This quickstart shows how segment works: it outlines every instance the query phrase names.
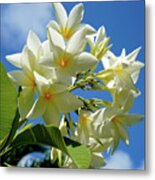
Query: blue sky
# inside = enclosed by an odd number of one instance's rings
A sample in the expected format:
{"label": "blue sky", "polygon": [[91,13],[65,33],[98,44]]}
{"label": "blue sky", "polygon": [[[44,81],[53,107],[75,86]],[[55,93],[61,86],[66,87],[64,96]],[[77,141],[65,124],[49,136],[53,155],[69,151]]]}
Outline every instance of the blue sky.
{"label": "blue sky", "polygon": [[[144,1],[125,1],[123,2],[84,2],[85,13],[83,22],[91,24],[97,30],[100,26],[104,25],[106,29],[107,35],[111,37],[111,42],[113,46],[111,50],[118,56],[121,52],[122,48],[125,48],[128,53],[141,45],[142,48],[138,56],[138,60],[144,62]],[[7,72],[15,68],[5,60],[5,56],[13,53],[20,52],[25,44],[27,35],[30,29],[36,32],[42,41],[46,39],[46,26],[49,21],[54,18],[52,7],[50,3],[32,4],[14,4],[6,5],[8,4],[1,5],[1,58],[7,69]],[[144,122],[142,122],[137,125],[133,127],[129,128],[130,136],[130,146],[126,147],[121,141],[118,150],[115,155],[108,160],[110,165],[106,168],[123,168],[124,165],[128,169],[137,168],[135,169],[143,168],[144,164]],[[141,95],[136,99],[133,107],[131,111],[133,113],[137,113],[144,114],[144,68],[141,72],[139,80],[137,86],[141,91]],[[70,10],[76,3],[63,3],[68,13]],[[89,93],[88,95],[84,94],[87,98],[95,95],[95,93],[91,95]],[[83,94],[83,92],[78,91],[79,94]],[[102,95],[99,92],[98,96]]]}

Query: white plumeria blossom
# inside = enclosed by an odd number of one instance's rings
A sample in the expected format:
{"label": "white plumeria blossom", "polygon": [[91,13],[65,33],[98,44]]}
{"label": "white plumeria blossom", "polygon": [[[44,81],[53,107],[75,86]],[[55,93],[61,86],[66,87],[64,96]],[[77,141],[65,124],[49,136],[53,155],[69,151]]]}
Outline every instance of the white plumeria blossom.
{"label": "white plumeria blossom", "polygon": [[[79,142],[86,145],[90,148],[92,152],[101,152],[101,149],[107,149],[107,148],[112,140],[109,136],[108,138],[110,139],[104,139],[104,137],[101,138],[97,136],[96,137],[96,133],[94,133],[94,127],[92,126],[96,119],[102,119],[102,114],[98,113],[98,112],[102,110],[99,110],[95,112],[91,112],[87,110],[81,110],[79,116],[79,120],[77,126],[77,132],[76,137]],[[100,139],[100,143],[99,144],[99,139]],[[107,138],[106,136],[105,138]]]}
{"label": "white plumeria blossom", "polygon": [[98,137],[94,136],[92,125],[92,124],[94,120],[94,113],[91,112],[86,110],[81,110],[79,116],[79,120],[77,126],[77,133],[75,139],[81,143],[85,145],[90,149],[92,156],[91,166],[94,167],[99,167],[103,166],[105,162],[104,159],[103,154],[101,153],[102,151],[107,149],[111,144],[113,140],[112,138],[101,138],[99,139]]}
{"label": "white plumeria blossom", "polygon": [[135,88],[134,84],[137,82],[140,70],[144,65],[142,62],[136,61],[136,59],[140,50],[140,48],[137,48],[137,49],[130,53],[131,54],[126,55],[125,49],[122,50],[121,56],[117,57],[111,52],[110,51],[102,58],[102,62],[105,70],[101,72],[98,73],[97,77],[103,80],[104,83],[110,88],[116,86],[116,88],[122,90],[122,88],[126,88],[130,90],[131,88],[137,94],[140,92]]}
{"label": "white plumeria blossom", "polygon": [[27,43],[22,52],[23,53],[19,53],[11,55],[6,56],[6,59],[12,64],[21,69],[22,70],[15,70],[8,73],[9,76],[13,82],[17,85],[22,87],[22,91],[20,94],[18,102],[19,106],[19,111],[22,119],[24,119],[27,114],[32,106],[34,101],[34,93],[36,90],[36,84],[34,76],[33,71],[37,71],[39,73],[55,78],[54,75],[53,71],[48,72],[50,71],[46,70],[46,68],[42,67],[38,64],[39,58],[43,55],[44,51],[44,49],[39,39],[35,33],[31,31],[28,33]]}
{"label": "white plumeria blossom", "polygon": [[134,96],[132,92],[126,91],[127,92],[121,91],[121,93],[117,92],[116,95],[114,102],[114,104],[110,107],[100,109],[95,112],[92,116],[94,120],[92,122],[92,130],[96,137],[101,138],[113,138],[113,151],[116,149],[119,143],[120,139],[122,139],[128,146],[129,142],[129,136],[127,131],[125,127],[128,126],[132,126],[143,120],[144,117],[140,115],[136,114],[128,114],[128,112],[132,106],[133,104]]}
{"label": "white plumeria blossom", "polygon": [[106,149],[111,146],[112,143],[113,145],[113,152],[116,148],[121,138],[128,146],[129,142],[129,138],[128,133],[125,127],[134,125],[143,119],[143,116],[136,114],[128,114],[128,112],[131,108],[133,104],[134,98],[134,96],[132,92],[127,90],[120,91],[122,92],[117,91],[115,92],[114,101],[111,107],[103,108],[99,109],[95,112],[91,112],[87,110],[81,110],[79,116],[79,120],[77,128],[77,138],[81,143],[86,145],[90,148],[91,152],[100,152]]}
{"label": "white plumeria blossom", "polygon": [[96,56],[99,61],[109,49],[110,49],[111,45],[107,47],[107,46],[109,42],[110,38],[107,37],[106,34],[105,28],[103,27],[104,26],[100,27],[95,35],[93,35],[87,36],[87,39],[90,46],[91,53],[95,56]]}
{"label": "white plumeria blossom", "polygon": [[54,83],[54,84],[49,80],[48,80],[40,75],[38,73],[34,72],[34,75],[37,87],[38,87],[39,93],[40,94],[29,113],[27,116],[28,119],[31,118],[33,119],[42,116],[46,123],[47,124],[52,124],[55,126],[59,126],[60,122],[60,113],[66,113],[77,110],[77,109],[83,105],[83,103],[74,95],[70,93],[66,90],[67,88],[67,86],[63,84],[59,83]]}
{"label": "white plumeria blossom", "polygon": [[74,34],[68,42],[66,46],[66,44],[62,36],[53,29],[49,27],[49,38],[51,50],[52,51],[48,53],[41,58],[40,63],[41,64],[47,67],[55,68],[57,71],[58,76],[60,76],[59,80],[60,78],[64,82],[70,82],[73,76],[74,77],[75,77],[77,73],[88,70],[95,66],[97,62],[97,61],[96,57],[87,52],[83,52],[86,44],[85,35],[85,31],[86,30],[82,29]]}
{"label": "white plumeria blossom", "polygon": [[75,6],[74,6],[69,15],[68,17],[66,11],[61,3],[53,3],[53,8],[54,12],[57,22],[52,20],[48,25],[48,27],[51,27],[61,34],[65,40],[69,40],[75,32],[83,28],[86,30],[87,34],[92,34],[96,32],[94,28],[87,24],[80,24],[83,18],[84,11],[83,7],[84,6],[80,3]]}
{"label": "white plumeria blossom", "polygon": [[77,128],[77,137],[80,142],[81,143],[87,145],[89,142],[89,138],[90,138],[92,133],[91,132],[91,122],[89,117],[91,114],[91,112],[87,111],[81,110],[79,116],[79,120]]}
{"label": "white plumeria blossom", "polygon": [[[144,65],[142,62],[138,61],[136,61],[136,59],[138,55],[141,48],[138,48],[136,49],[129,54],[127,56],[126,53],[125,49],[123,49],[121,55],[118,57],[114,55],[110,50],[104,58],[102,58],[102,62],[104,67],[106,70],[110,68],[117,68],[117,66],[121,66],[122,68],[123,69],[130,74],[132,79],[135,85],[136,81],[137,82],[140,70]],[[108,57],[108,61],[107,59]]]}

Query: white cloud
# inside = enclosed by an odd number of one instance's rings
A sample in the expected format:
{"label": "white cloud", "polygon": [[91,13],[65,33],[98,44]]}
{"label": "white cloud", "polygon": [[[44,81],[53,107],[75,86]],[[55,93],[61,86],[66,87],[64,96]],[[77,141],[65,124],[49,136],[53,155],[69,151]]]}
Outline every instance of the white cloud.
{"label": "white cloud", "polygon": [[126,153],[122,151],[118,151],[113,154],[115,155],[112,155],[107,161],[107,165],[103,168],[106,169],[133,169],[133,163],[129,155]]}
{"label": "white cloud", "polygon": [[107,162],[106,166],[102,167],[102,169],[121,169],[119,170],[124,169],[131,169],[144,170],[144,160],[141,162],[139,166],[135,166],[133,161],[129,155],[129,154],[126,153],[126,152],[118,150],[119,151],[117,151],[109,158],[108,158],[106,162]]}
{"label": "white cloud", "polygon": [[23,4],[18,4],[2,5],[1,10],[2,10],[1,15],[1,36],[2,46],[5,50],[7,48],[12,49],[16,48],[15,47],[23,45],[25,43],[28,32],[31,30],[35,31],[39,36],[40,38],[44,39],[46,36],[46,26],[48,23],[52,18],[52,7],[50,3],[35,3]]}

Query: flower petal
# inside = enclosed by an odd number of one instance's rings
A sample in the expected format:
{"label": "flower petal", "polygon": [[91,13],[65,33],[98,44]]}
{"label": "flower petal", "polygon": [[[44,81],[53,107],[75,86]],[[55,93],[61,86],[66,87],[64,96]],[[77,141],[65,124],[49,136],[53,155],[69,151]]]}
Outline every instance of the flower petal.
{"label": "flower petal", "polygon": [[84,28],[80,30],[75,33],[71,38],[68,43],[67,50],[67,52],[74,54],[79,53],[83,51],[86,45],[86,41],[85,37],[86,35],[86,31]]}
{"label": "flower petal", "polygon": [[20,86],[30,86],[30,82],[28,78],[24,73],[23,71],[19,70],[14,70],[16,71],[12,71],[8,73],[9,78],[17,85]]}
{"label": "flower petal", "polygon": [[47,40],[43,42],[42,45],[43,51],[43,55],[44,55],[50,52],[50,44],[48,40]]}
{"label": "flower petal", "polygon": [[63,93],[62,93],[55,95],[55,102],[59,110],[59,112],[67,113],[70,112],[77,110],[80,107],[82,107],[83,103],[74,95],[70,93],[66,92],[65,92]]}
{"label": "flower petal", "polygon": [[81,143],[87,145],[88,145],[89,141],[89,139],[92,133],[91,126],[91,121],[89,117],[90,113],[89,111],[82,111],[84,110],[80,111],[79,117],[79,121],[77,127],[78,134],[78,138],[79,138]]}
{"label": "flower petal", "polygon": [[126,56],[126,50],[127,49],[123,48],[121,53],[120,58],[125,58]]}
{"label": "flower petal", "polygon": [[53,46],[57,46],[63,49],[65,49],[65,43],[63,37],[56,31],[52,28],[49,28],[49,35],[50,41],[52,45]]}
{"label": "flower petal", "polygon": [[83,128],[79,127],[78,130],[78,138],[80,139],[80,143],[86,145],[88,144],[90,135],[89,134],[89,130],[88,132],[87,128]]}
{"label": "flower petal", "polygon": [[60,27],[58,23],[56,21],[52,20],[53,21],[50,21],[47,27],[50,28],[50,27],[59,32],[60,31]]}
{"label": "flower petal", "polygon": [[102,138],[112,138],[113,136],[112,132],[114,131],[113,128],[114,130],[113,125],[114,124],[110,122],[110,123],[105,124],[104,121],[101,123],[97,123],[99,122],[92,123],[92,131],[95,136],[95,137]]}
{"label": "flower petal", "polygon": [[94,35],[92,34],[96,33],[96,31],[93,27],[88,24],[84,24],[84,27],[86,31],[87,36],[88,35]]}
{"label": "flower petal", "polygon": [[126,144],[127,146],[129,143],[129,135],[125,127],[124,127],[119,123],[115,123],[115,127],[116,125],[115,129],[117,133],[120,137]]}
{"label": "flower petal", "polygon": [[34,91],[33,89],[29,87],[30,88],[23,88],[21,92],[20,93],[18,100],[19,112],[22,119],[24,119],[32,107],[32,106],[34,102]]}
{"label": "flower petal", "polygon": [[66,10],[64,8],[61,3],[52,3],[54,12],[56,19],[60,25],[61,27],[65,27],[67,22],[68,17],[67,16]]}
{"label": "flower petal", "polygon": [[103,109],[100,109],[96,111],[90,115],[90,120],[91,118],[92,123],[98,123],[99,124],[103,122],[103,120],[104,114],[106,109],[105,108],[101,108]]}
{"label": "flower petal", "polygon": [[102,26],[101,26],[98,31],[97,33],[96,40],[96,45],[97,45],[104,40],[104,39],[106,35],[105,28]]}
{"label": "flower petal", "polygon": [[69,15],[68,20],[68,25],[67,23],[69,30],[71,27],[71,29],[75,27],[76,25],[80,23],[83,18],[84,11],[82,3],[79,3],[81,4],[76,4],[78,5],[74,6]]}
{"label": "flower petal", "polygon": [[119,92],[120,91],[116,91],[114,95],[114,102],[113,106],[117,107],[119,109],[120,107],[123,111],[124,112],[128,112],[131,108],[132,107],[134,102],[134,98],[135,98],[133,93],[131,93],[133,92],[127,89],[123,89],[123,90]]}
{"label": "flower petal", "polygon": [[55,58],[53,53],[51,52],[47,54],[46,55],[41,57],[39,61],[39,64],[41,64],[48,67],[56,67],[57,65],[55,61]]}
{"label": "flower petal", "polygon": [[91,138],[90,137],[89,149],[93,152],[101,152],[108,149],[111,145],[113,140],[113,138],[99,138],[100,144],[98,141],[98,137],[97,139]]}
{"label": "flower petal", "polygon": [[91,55],[90,53],[84,52],[82,53],[81,54],[74,57],[72,61],[72,68],[69,69],[69,71],[70,71],[72,75],[76,75],[76,73],[77,73],[88,70],[95,66],[97,64],[97,60],[95,56]]}
{"label": "flower petal", "polygon": [[94,48],[94,44],[95,46],[94,41],[94,35],[90,35],[92,36],[87,36],[86,39],[87,39],[87,43],[88,43],[90,47],[90,51],[92,52]]}
{"label": "flower petal", "polygon": [[18,53],[11,55],[7,55],[6,58],[11,64],[17,67],[21,68],[21,55],[23,54],[19,53]]}
{"label": "flower petal", "polygon": [[30,31],[28,35],[27,41],[27,45],[29,49],[31,49],[35,56],[37,57],[39,52],[38,53],[40,46],[41,48],[41,43],[39,38],[38,37],[34,32]]}
{"label": "flower petal", "polygon": [[35,56],[31,50],[26,46],[25,45],[23,52],[21,60],[21,65],[23,69],[25,72],[26,74],[28,71],[31,72],[36,68],[36,60]]}
{"label": "flower petal", "polygon": [[108,70],[100,71],[100,72],[96,74],[96,77],[103,81],[106,85],[111,82],[112,79],[113,81],[114,74],[112,70],[113,69],[106,69]]}
{"label": "flower petal", "polygon": [[131,74],[132,79],[134,83],[134,85],[137,81],[139,76],[140,70],[144,65],[143,63],[139,61],[135,61],[132,65],[128,65],[130,66],[126,68],[126,71],[130,74]]}
{"label": "flower petal", "polygon": [[82,30],[80,29],[85,29],[86,33],[86,35],[93,35],[97,32],[96,31],[93,27],[88,24],[79,24],[75,26],[74,29],[75,32]]}
{"label": "flower petal", "polygon": [[60,114],[57,108],[54,104],[50,103],[48,103],[46,107],[46,109],[43,115],[43,118],[47,125],[50,124],[55,125],[53,126],[59,127],[60,121]]}
{"label": "flower petal", "polygon": [[67,85],[59,83],[55,83],[50,86],[50,90],[55,94],[61,93],[65,91],[66,91],[67,87]]}
{"label": "flower petal", "polygon": [[39,90],[41,94],[48,89],[49,89],[49,85],[50,87],[49,82],[47,79],[36,72],[34,72],[34,76],[37,87]]}
{"label": "flower petal", "polygon": [[116,82],[118,86],[118,88],[121,87],[121,88],[124,87],[130,90],[132,90],[136,92],[136,93],[140,93],[139,92],[134,85],[134,83],[132,79],[131,78],[130,74],[127,72],[123,70],[118,70],[120,71],[116,71],[115,73],[117,80],[116,78]]}
{"label": "flower petal", "polygon": [[72,72],[70,72],[70,68],[66,68],[66,70],[62,70],[61,68],[58,68],[56,72],[57,76],[57,78],[58,82],[68,85],[72,85],[73,83],[73,78],[72,80],[73,76],[72,78]]}
{"label": "flower petal", "polygon": [[50,80],[51,83],[59,82],[59,81],[56,69],[52,68],[50,68],[42,67],[40,71],[40,74],[47,79]]}
{"label": "flower petal", "polygon": [[33,119],[38,118],[43,115],[46,109],[46,104],[44,99],[41,95],[36,101],[32,107],[30,111],[26,117],[28,119]]}
{"label": "flower petal", "polygon": [[121,115],[117,116],[118,121],[124,126],[132,126],[136,124],[142,120],[145,118],[141,115],[135,114],[128,114],[130,115],[126,114],[128,115],[125,114],[123,115]]}
{"label": "flower petal", "polygon": [[103,57],[102,57],[101,61],[105,70],[106,69],[113,67],[114,65],[117,61],[117,57],[110,51],[108,51],[106,55]]}
{"label": "flower petal", "polygon": [[136,49],[126,56],[126,59],[132,61],[136,60],[137,57],[141,49],[141,47],[140,47]]}
{"label": "flower petal", "polygon": [[113,132],[115,132],[113,136],[113,140],[112,153],[113,154],[116,150],[118,146],[120,141],[120,138],[119,133],[118,135],[116,131]]}

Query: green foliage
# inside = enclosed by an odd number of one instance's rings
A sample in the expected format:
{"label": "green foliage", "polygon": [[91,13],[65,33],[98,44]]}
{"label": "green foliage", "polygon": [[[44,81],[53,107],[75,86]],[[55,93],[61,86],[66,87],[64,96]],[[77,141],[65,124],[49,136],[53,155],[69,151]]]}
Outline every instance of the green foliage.
{"label": "green foliage", "polygon": [[12,126],[13,121],[16,115],[17,107],[17,97],[18,93],[16,90],[16,89],[12,83],[9,79],[7,75],[6,71],[2,63],[0,61],[0,79],[1,77],[0,85],[0,104],[1,102],[0,111],[0,141],[6,137],[10,131]]}
{"label": "green foliage", "polygon": [[34,127],[23,132],[18,135],[17,136],[12,143],[11,146],[10,151],[12,148],[16,148],[16,147],[28,144],[35,144],[48,145],[59,149],[65,153],[72,159],[74,163],[77,168],[87,168],[90,166],[91,156],[90,152],[85,146],[78,143],[67,138],[64,139],[61,134],[61,133],[58,128],[52,126],[48,126],[46,127],[42,125],[38,125]]}

